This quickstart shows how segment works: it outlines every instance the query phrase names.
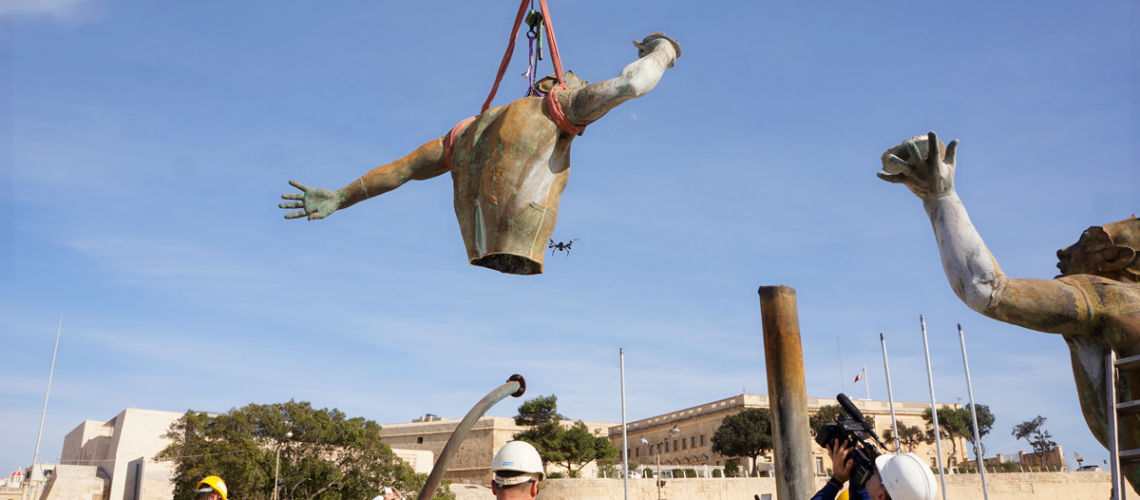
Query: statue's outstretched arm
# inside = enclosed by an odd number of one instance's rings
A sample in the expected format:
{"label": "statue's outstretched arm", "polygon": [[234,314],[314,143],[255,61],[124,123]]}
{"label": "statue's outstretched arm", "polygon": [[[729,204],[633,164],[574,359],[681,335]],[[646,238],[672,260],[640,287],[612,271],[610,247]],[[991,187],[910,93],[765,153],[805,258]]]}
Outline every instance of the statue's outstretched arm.
{"label": "statue's outstretched arm", "polygon": [[914,137],[884,153],[882,158],[883,170],[877,174],[883,180],[906,185],[921,200],[933,226],[944,270],[954,293],[972,309],[987,316],[1035,330],[1053,333],[1079,334],[1091,330],[1089,303],[1079,286],[1060,280],[1016,279],[1006,276],[976,230],[954,188],[957,139],[942,147],[933,131],[926,136]]}
{"label": "statue's outstretched arm", "polygon": [[680,55],[680,47],[676,42],[660,33],[655,33],[645,37],[642,42],[633,42],[638,49],[639,59],[626,66],[617,77],[589,85],[576,91],[559,94],[560,99],[566,96],[562,104],[570,103],[565,107],[568,120],[575,125],[585,126],[600,118],[613,108],[630,99],[643,96],[655,87],[667,68],[673,66],[674,62]]}
{"label": "statue's outstretched arm", "polygon": [[375,168],[344,187],[335,191],[317,188],[310,188],[296,181],[288,182],[303,192],[283,194],[282,198],[289,201],[280,203],[279,207],[285,209],[300,209],[285,215],[286,219],[305,217],[309,220],[323,219],[337,210],[346,208],[358,202],[390,191],[410,180],[422,180],[437,176],[447,171],[443,156],[442,138],[437,138],[426,143],[408,155],[392,162]]}

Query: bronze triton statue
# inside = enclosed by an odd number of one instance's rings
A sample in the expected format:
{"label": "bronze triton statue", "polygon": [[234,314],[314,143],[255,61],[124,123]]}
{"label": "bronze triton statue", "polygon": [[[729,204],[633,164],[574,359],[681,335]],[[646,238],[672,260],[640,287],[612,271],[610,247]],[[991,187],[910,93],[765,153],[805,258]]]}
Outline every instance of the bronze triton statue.
{"label": "bronze triton statue", "polygon": [[[880,179],[905,185],[922,200],[933,227],[944,269],[954,293],[972,309],[994,319],[1042,332],[1061,334],[1069,346],[1073,370],[1082,410],[1091,431],[1102,444],[1108,445],[1105,356],[1111,348],[1120,358],[1140,354],[1140,221],[1137,216],[1085,230],[1076,243],[1057,252],[1060,275],[1051,280],[1010,278],[1004,275],[971,222],[954,188],[956,139],[947,146],[940,143],[933,131],[926,136],[914,137],[883,153]],[[1140,416],[1130,414],[1119,419],[1119,436],[1122,450],[1140,448]],[[1122,372],[1120,390],[1124,400],[1140,399],[1140,374]],[[1140,491],[1140,465],[1125,465],[1122,471],[1134,489]]]}
{"label": "bronze triton statue", "polygon": [[337,191],[307,187],[295,181],[289,182],[303,193],[282,195],[281,209],[299,209],[284,216],[288,218],[321,219],[364,200],[388,192],[411,180],[424,180],[451,171],[454,187],[454,207],[470,263],[511,274],[541,274],[545,252],[556,222],[560,196],[567,183],[570,164],[570,146],[577,132],[623,102],[650,92],[681,53],[678,43],[657,32],[635,43],[639,59],[626,66],[617,77],[589,85],[567,72],[563,91],[554,77],[546,77],[535,86],[548,97],[524,97],[503,106],[491,108],[440,138],[433,139],[405,157],[375,168]]}

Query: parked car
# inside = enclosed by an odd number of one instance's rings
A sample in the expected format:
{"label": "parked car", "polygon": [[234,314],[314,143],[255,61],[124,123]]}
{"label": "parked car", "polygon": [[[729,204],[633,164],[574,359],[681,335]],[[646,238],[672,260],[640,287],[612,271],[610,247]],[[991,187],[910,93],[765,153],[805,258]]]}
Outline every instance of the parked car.
{"label": "parked car", "polygon": [[1099,471],[1102,469],[1097,465],[1085,465],[1078,468],[1077,471]]}

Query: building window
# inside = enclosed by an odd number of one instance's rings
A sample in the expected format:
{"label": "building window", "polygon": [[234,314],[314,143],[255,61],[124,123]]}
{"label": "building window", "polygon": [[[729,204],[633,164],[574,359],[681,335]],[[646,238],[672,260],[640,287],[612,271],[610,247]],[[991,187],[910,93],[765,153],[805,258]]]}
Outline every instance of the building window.
{"label": "building window", "polygon": [[417,437],[417,444],[421,444],[424,442],[424,438],[421,436],[419,437]]}
{"label": "building window", "polygon": [[674,452],[678,451],[678,444],[677,440],[674,440],[673,443],[673,448]]}
{"label": "building window", "polygon": [[681,441],[682,449],[687,449],[687,441],[683,439]]}
{"label": "building window", "polygon": [[635,452],[635,457],[639,457],[639,454],[640,448],[638,448],[634,450]]}
{"label": "building window", "polygon": [[690,440],[690,446],[695,448],[697,446],[696,443],[696,436],[692,436]]}
{"label": "building window", "polygon": [[669,443],[666,441],[664,444],[664,452],[669,452]]}
{"label": "building window", "polygon": [[705,446],[705,435],[700,435],[700,444],[702,447]]}
{"label": "building window", "polygon": [[823,461],[822,457],[815,457],[816,471],[817,475],[823,475],[825,474]]}

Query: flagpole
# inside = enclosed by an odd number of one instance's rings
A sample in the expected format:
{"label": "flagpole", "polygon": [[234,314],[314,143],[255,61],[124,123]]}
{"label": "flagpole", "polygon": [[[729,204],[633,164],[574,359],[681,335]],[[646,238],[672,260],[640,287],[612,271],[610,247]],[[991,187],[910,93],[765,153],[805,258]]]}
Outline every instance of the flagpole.
{"label": "flagpole", "polygon": [[871,398],[869,390],[869,379],[865,364],[864,363],[862,370],[866,392],[867,400],[870,400]]}
{"label": "flagpole", "polygon": [[46,413],[50,392],[60,337],[62,329],[62,315],[61,315],[58,328],[49,371],[49,375],[39,429],[37,436],[32,466],[26,479],[29,480],[29,490],[34,486],[38,494],[38,484],[30,484],[44,481],[42,469],[39,464],[39,453],[43,429],[46,417]]}
{"label": "flagpole", "polygon": [[840,378],[840,388],[839,392],[844,394],[845,390],[845,377],[843,371],[843,365],[841,352],[840,339],[838,332],[836,332],[837,351],[839,372]]}
{"label": "flagpole", "polygon": [[892,427],[895,444],[895,452],[900,454],[901,448],[900,439],[894,405],[893,394],[885,339],[881,332],[880,337],[888,396]]}
{"label": "flagpole", "polygon": [[962,353],[971,411],[973,436],[975,456],[978,469],[981,475],[984,496],[985,500],[989,500],[986,474],[984,462],[984,454],[980,445],[980,439],[977,418],[976,407],[972,387],[972,383],[969,368],[963,331],[961,325],[957,325],[961,345]]}
{"label": "flagpole", "polygon": [[942,460],[941,436],[939,426],[930,357],[928,340],[924,316],[920,314],[920,321],[923,340],[931,399],[931,406],[932,420],[937,453],[937,463],[939,470],[939,474],[941,481],[941,488],[943,500],[947,500],[946,492],[945,473]]}
{"label": "flagpole", "polygon": [[622,436],[623,478],[624,496],[625,500],[629,500],[629,483],[628,454],[629,447],[627,441],[626,412],[625,377],[624,362],[624,349],[619,347],[619,361],[621,388],[621,402]]}

